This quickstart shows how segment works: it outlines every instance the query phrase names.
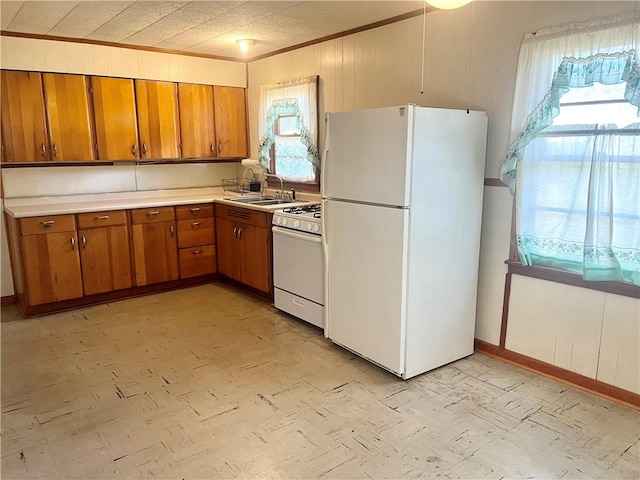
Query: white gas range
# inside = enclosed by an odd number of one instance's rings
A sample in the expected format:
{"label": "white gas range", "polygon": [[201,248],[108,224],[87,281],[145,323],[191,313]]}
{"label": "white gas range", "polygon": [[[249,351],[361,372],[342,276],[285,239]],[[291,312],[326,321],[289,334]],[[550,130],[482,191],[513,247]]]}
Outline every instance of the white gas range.
{"label": "white gas range", "polygon": [[273,263],[274,285],[274,303],[277,308],[324,329],[324,263],[322,243],[322,220],[320,203],[276,210],[273,215]]}

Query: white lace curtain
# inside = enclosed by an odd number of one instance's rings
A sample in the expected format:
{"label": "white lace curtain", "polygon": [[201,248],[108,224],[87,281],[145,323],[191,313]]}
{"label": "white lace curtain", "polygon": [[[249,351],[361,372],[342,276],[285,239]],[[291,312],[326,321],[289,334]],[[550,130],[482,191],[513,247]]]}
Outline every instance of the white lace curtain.
{"label": "white lace curtain", "polygon": [[640,108],[640,63],[637,56],[640,46],[640,18],[636,14],[549,29],[528,35],[523,41],[518,66],[512,121],[512,143],[501,171],[501,178],[516,194],[516,244],[523,265],[541,265],[581,273],[586,280],[628,281],[640,286],[640,139],[638,134],[640,123],[633,123],[625,128],[598,127],[598,133],[558,137],[541,135],[560,113],[560,98],[570,90],[588,88],[595,83],[605,85],[624,85],[623,96],[634,108]]}
{"label": "white lace curtain", "polygon": [[297,118],[297,126],[300,130],[300,141],[307,147],[307,160],[312,163],[314,167],[319,167],[320,163],[317,145],[318,127],[317,92],[318,76],[311,76],[268,85],[261,85],[260,90],[259,121],[259,130],[261,134],[259,149],[259,160],[267,168],[270,163],[271,147],[276,140],[276,120],[281,115],[291,115]]}

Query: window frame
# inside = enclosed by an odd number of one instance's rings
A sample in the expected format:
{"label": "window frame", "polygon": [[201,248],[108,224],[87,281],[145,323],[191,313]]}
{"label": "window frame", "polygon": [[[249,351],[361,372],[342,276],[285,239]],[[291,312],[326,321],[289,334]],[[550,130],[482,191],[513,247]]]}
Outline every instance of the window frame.
{"label": "window frame", "polygon": [[[520,260],[517,247],[516,222],[517,211],[515,197],[512,208],[509,255],[505,262],[508,274],[514,274],[603,292],[640,299],[640,287],[628,282],[610,281],[598,281],[584,280],[580,274],[547,266],[535,265],[524,266]],[[580,135],[597,135],[609,133],[599,129],[597,125],[594,129],[555,131],[548,132],[543,131],[535,135],[543,137]],[[559,106],[594,105],[622,103],[626,100],[611,99],[613,100],[595,100],[580,102],[561,102]],[[625,130],[630,134],[640,134],[640,129]]]}

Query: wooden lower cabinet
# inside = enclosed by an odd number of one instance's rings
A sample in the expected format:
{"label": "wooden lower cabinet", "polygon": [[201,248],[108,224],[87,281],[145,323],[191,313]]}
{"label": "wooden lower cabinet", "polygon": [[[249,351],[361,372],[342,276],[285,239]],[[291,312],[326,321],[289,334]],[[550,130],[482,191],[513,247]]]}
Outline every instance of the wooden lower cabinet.
{"label": "wooden lower cabinet", "polygon": [[83,277],[84,295],[90,295],[114,291],[132,287],[133,283],[132,278],[131,251],[129,237],[128,217],[126,211],[106,211],[102,212],[83,213],[77,215],[79,246]]}
{"label": "wooden lower cabinet", "polygon": [[132,210],[131,214],[132,220],[132,240],[134,255],[135,285],[142,286],[179,279],[177,239],[174,207],[161,207],[163,208],[140,209]]}
{"label": "wooden lower cabinet", "polygon": [[215,220],[213,216],[213,204],[204,205],[188,205],[176,207],[176,215],[178,222],[179,269],[181,279],[190,278],[215,273],[217,269],[215,238]]}
{"label": "wooden lower cabinet", "polygon": [[22,272],[24,280],[24,294],[28,305],[37,305],[83,297],[82,277],[78,247],[78,238],[75,229],[75,220],[72,214],[61,216],[39,217],[21,219],[20,223],[21,231],[20,244]]}
{"label": "wooden lower cabinet", "polygon": [[218,258],[218,269],[219,273],[264,293],[270,293],[272,284],[271,275],[271,244],[268,226],[270,223],[268,214],[248,209],[227,206],[218,204],[216,208],[216,227]]}

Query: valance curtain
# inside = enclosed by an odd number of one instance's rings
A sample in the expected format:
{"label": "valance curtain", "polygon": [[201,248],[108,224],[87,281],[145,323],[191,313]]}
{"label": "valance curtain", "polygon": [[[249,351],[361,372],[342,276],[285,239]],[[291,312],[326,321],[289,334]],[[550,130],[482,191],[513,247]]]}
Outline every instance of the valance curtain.
{"label": "valance curtain", "polygon": [[306,158],[314,167],[319,168],[320,162],[317,144],[318,127],[317,122],[318,115],[317,108],[317,75],[302,78],[269,85],[262,85],[260,89],[259,128],[262,135],[259,145],[259,160],[267,169],[270,164],[271,147],[276,140],[276,122],[279,116],[294,116],[296,120],[296,125],[300,130],[300,140],[307,150]]}
{"label": "valance curtain", "polygon": [[559,114],[561,97],[572,89],[585,89],[597,83],[604,85],[622,85],[623,96],[640,116],[640,17],[636,14],[543,30],[526,36],[521,47],[514,98],[511,133],[512,142],[501,170],[501,179],[516,195],[516,243],[522,265],[541,265],[579,273],[587,280],[627,281],[640,286],[640,155],[639,122],[628,125],[597,125],[595,132],[562,136],[544,135],[544,131]]}

